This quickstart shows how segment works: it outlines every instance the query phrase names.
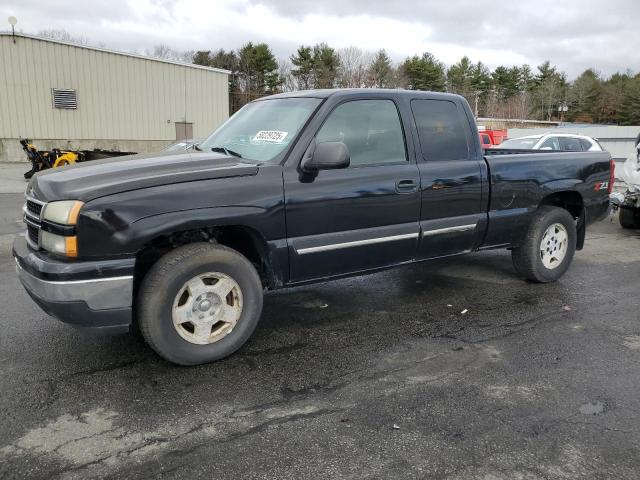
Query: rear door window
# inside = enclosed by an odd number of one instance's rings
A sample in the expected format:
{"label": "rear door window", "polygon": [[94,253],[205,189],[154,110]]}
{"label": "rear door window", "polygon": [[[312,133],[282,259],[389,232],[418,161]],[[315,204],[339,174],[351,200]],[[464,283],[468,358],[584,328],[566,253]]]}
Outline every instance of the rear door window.
{"label": "rear door window", "polygon": [[539,148],[542,149],[549,150],[547,149],[556,150],[560,150],[560,144],[558,138],[559,137],[549,137],[541,144]]}
{"label": "rear door window", "polygon": [[422,157],[428,161],[455,160],[468,160],[470,155],[470,130],[463,113],[454,102],[446,100],[415,99],[410,102],[417,128]]}
{"label": "rear door window", "polygon": [[585,151],[589,151],[588,150],[593,147],[592,142],[585,138],[581,138],[583,139],[579,139],[583,147],[584,152]]}
{"label": "rear door window", "polygon": [[569,137],[561,137],[559,138],[561,149],[565,151],[583,151],[583,147],[581,142],[579,138]]}

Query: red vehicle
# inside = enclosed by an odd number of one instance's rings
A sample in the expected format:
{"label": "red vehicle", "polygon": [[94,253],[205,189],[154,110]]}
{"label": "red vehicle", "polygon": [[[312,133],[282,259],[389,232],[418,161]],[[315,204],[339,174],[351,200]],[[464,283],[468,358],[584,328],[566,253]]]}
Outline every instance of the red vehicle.
{"label": "red vehicle", "polygon": [[485,127],[480,126],[478,127],[479,133],[480,142],[483,148],[487,149],[500,144],[507,139],[507,129],[495,130],[485,129]]}

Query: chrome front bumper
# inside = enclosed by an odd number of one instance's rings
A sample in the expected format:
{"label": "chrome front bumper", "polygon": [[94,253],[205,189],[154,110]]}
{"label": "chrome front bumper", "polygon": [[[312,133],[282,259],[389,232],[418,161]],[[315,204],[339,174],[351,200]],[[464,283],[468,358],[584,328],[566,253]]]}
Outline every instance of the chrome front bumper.
{"label": "chrome front bumper", "polygon": [[23,269],[16,260],[16,268],[19,278],[27,290],[32,294],[45,301],[58,303],[77,302],[83,302],[92,310],[99,310],[131,308],[133,291],[133,276],[124,276],[99,279],[64,281],[49,281],[38,278]]}
{"label": "chrome front bumper", "polygon": [[63,262],[49,257],[28,247],[24,237],[18,236],[14,241],[13,250],[18,278],[31,298],[47,313],[68,324],[101,332],[116,333],[128,331],[132,322],[134,270],[135,258],[112,261]]}

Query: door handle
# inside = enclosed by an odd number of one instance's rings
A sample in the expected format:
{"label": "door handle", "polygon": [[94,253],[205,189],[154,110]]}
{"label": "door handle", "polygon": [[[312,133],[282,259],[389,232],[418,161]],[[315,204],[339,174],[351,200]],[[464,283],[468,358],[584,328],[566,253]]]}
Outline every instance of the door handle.
{"label": "door handle", "polygon": [[417,191],[418,186],[416,181],[412,180],[400,180],[396,182],[396,191],[399,193],[412,193]]}

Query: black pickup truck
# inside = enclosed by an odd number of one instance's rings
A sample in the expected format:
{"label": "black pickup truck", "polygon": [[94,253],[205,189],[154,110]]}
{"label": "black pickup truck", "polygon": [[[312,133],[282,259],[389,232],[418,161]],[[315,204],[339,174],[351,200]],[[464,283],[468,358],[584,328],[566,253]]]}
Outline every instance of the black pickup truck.
{"label": "black pickup truck", "polygon": [[470,106],[457,95],[391,90],[325,90],[274,95],[249,103],[199,146],[199,151],[136,156],[98,161],[37,173],[28,186],[24,210],[27,232],[15,240],[13,250],[20,279],[32,298],[48,313],[73,325],[109,331],[125,331],[136,324],[153,350],[174,363],[189,365],[212,361],[230,355],[247,341],[260,318],[264,291],[352,275],[425,260],[488,249],[511,249],[516,271],[529,281],[548,282],[558,279],[568,269],[575,251],[582,249],[587,225],[603,218],[608,212],[613,163],[606,152],[565,152],[482,151]]}

